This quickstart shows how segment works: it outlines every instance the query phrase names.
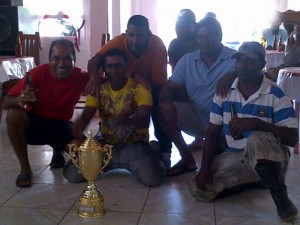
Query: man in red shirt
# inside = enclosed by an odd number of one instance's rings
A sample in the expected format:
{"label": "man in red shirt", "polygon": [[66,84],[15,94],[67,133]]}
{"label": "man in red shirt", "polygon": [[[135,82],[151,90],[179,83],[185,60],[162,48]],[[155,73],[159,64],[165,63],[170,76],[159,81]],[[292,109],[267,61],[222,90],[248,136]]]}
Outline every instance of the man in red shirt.
{"label": "man in red shirt", "polygon": [[30,187],[32,184],[32,172],[27,153],[27,144],[36,145],[43,145],[47,144],[53,147],[53,156],[50,166],[53,168],[63,167],[65,162],[64,158],[62,154],[67,144],[74,139],[72,134],[69,120],[70,120],[73,114],[74,108],[89,79],[89,75],[78,68],[74,66],[76,59],[74,46],[71,41],[64,39],[60,39],[52,42],[49,53],[49,64],[44,64],[35,68],[30,71],[30,75],[27,75],[14,86],[9,92],[3,103],[3,108],[7,110],[7,129],[9,138],[20,163],[21,171],[16,180],[16,186],[21,187]]}
{"label": "man in red shirt", "polygon": [[135,79],[137,82],[143,80],[144,84],[148,84],[149,88],[151,88],[151,92],[153,101],[152,119],[155,131],[155,135],[160,145],[163,156],[162,154],[166,166],[170,166],[170,154],[172,145],[167,136],[165,135],[160,126],[156,114],[156,108],[158,104],[158,97],[161,87],[167,82],[167,51],[165,46],[160,38],[152,34],[149,28],[148,19],[141,15],[134,15],[128,20],[126,33],[115,37],[101,48],[97,54],[89,60],[88,70],[91,76],[91,79],[87,87],[87,91],[91,94],[96,95],[99,93],[100,83],[99,68],[103,66],[101,64],[104,53],[105,55],[109,50],[115,48],[119,49],[125,53],[128,60],[128,64],[127,75]]}

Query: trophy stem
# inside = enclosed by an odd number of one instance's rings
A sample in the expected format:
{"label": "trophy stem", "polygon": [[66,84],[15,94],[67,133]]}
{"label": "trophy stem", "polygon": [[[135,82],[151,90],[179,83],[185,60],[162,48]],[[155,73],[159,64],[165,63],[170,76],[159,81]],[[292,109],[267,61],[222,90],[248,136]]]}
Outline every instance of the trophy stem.
{"label": "trophy stem", "polygon": [[79,204],[80,206],[78,211],[78,215],[85,218],[91,218],[100,217],[104,215],[106,211],[104,207],[104,199],[101,193],[97,188],[97,186],[94,181],[88,181],[88,184],[85,191],[84,192],[81,196],[79,200]]}

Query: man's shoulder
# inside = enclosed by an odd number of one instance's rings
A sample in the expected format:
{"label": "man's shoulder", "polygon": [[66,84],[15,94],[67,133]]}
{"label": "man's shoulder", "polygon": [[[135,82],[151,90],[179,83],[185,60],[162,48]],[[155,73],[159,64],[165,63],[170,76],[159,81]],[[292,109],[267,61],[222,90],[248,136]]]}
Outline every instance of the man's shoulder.
{"label": "man's shoulder", "polygon": [[232,56],[232,55],[236,53],[237,51],[226,46],[223,46],[223,49],[221,53],[222,55],[228,57],[230,60]]}
{"label": "man's shoulder", "polygon": [[150,39],[149,44],[150,42],[149,47],[150,48],[157,47],[161,47],[166,48],[161,38],[156,35],[152,34],[150,35]]}

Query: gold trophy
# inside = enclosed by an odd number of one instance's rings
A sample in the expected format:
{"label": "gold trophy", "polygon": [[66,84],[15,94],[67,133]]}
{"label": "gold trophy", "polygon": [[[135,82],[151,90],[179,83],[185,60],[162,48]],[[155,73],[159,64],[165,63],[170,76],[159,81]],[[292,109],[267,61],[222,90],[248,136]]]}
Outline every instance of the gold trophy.
{"label": "gold trophy", "polygon": [[102,146],[92,137],[92,132],[88,130],[88,136],[85,142],[79,147],[74,144],[69,144],[69,153],[73,162],[75,166],[79,168],[79,172],[81,172],[86,180],[88,181],[88,185],[82,195],[80,196],[78,214],[82,217],[86,218],[90,218],[99,217],[104,215],[106,211],[104,207],[104,199],[101,193],[97,188],[95,181],[99,173],[102,174],[104,169],[109,163],[112,157],[112,145],[108,145]]}

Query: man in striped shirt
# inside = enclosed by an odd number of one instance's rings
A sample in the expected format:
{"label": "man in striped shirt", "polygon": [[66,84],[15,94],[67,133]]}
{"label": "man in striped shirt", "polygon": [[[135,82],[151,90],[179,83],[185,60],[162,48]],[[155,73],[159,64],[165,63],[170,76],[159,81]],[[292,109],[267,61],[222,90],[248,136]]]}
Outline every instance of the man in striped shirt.
{"label": "man in striped shirt", "polygon": [[[207,202],[210,201],[223,191],[238,186],[253,182],[260,181],[269,189],[272,197],[276,205],[278,213],[282,220],[288,221],[296,217],[298,210],[288,197],[287,190],[284,180],[290,153],[287,146],[295,146],[298,141],[298,122],[290,100],[278,86],[263,75],[262,70],[265,65],[265,50],[258,42],[245,42],[232,57],[236,59],[235,69],[237,76],[230,89],[228,95],[224,98],[215,94],[210,115],[210,121],[207,133],[207,137],[202,158],[201,169],[190,184],[190,193],[199,200]],[[225,135],[227,146],[224,150],[219,147],[222,131]]]}

